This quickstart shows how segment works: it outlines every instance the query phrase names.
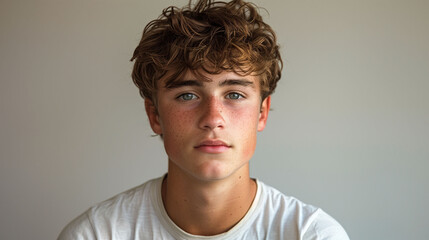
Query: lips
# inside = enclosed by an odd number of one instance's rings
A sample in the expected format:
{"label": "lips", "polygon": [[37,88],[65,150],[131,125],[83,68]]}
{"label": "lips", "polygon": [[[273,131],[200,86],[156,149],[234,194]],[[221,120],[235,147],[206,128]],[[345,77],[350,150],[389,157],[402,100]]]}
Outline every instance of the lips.
{"label": "lips", "polygon": [[212,154],[218,153],[222,153],[228,150],[231,146],[224,142],[220,140],[205,140],[198,144],[195,148],[196,149],[203,152],[208,153],[214,153]]}

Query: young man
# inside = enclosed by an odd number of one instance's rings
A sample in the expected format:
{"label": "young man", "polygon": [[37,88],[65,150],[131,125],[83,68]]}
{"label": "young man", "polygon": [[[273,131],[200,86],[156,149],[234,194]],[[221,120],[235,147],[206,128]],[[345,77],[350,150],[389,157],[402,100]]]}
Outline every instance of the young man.
{"label": "young man", "polygon": [[348,240],[347,234],[335,220],[318,208],[305,204],[294,198],[286,196],[276,190],[249,176],[249,162],[255,150],[257,133],[265,128],[270,107],[271,96],[281,75],[282,63],[274,32],[262,19],[254,5],[238,0],[227,3],[202,0],[195,4],[182,9],[171,7],[164,10],[160,18],[149,23],[144,30],[142,39],[134,53],[135,64],[132,76],[143,97],[150,124],[154,132],[162,138],[168,158],[168,173],[164,176],[127,191],[91,208],[68,225],[58,239],[279,239],[325,239]]}

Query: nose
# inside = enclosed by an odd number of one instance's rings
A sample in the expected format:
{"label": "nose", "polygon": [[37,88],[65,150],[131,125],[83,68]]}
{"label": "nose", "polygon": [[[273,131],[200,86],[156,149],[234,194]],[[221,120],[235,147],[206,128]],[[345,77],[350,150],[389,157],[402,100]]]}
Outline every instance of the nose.
{"label": "nose", "polygon": [[221,129],[224,128],[225,122],[225,120],[223,116],[223,106],[220,100],[213,96],[206,101],[200,106],[201,108],[201,112],[202,112],[199,123],[199,127],[202,129],[213,130],[219,128]]}

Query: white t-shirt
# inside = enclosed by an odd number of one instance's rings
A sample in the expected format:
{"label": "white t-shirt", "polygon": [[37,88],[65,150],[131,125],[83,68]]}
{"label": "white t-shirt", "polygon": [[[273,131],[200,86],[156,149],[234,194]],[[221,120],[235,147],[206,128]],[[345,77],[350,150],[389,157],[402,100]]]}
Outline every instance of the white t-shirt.
{"label": "white t-shirt", "polygon": [[254,200],[248,212],[233,228],[226,232],[215,236],[200,236],[189,234],[178,227],[169,217],[164,208],[161,193],[162,178],[157,178],[136,187],[98,204],[88,210],[68,224],[61,233],[57,240],[82,239],[88,240],[99,239],[192,239],[256,239],[319,240],[350,240],[340,224],[322,210],[311,205],[307,205],[292,197],[286,196],[275,189],[257,180],[257,192]]}

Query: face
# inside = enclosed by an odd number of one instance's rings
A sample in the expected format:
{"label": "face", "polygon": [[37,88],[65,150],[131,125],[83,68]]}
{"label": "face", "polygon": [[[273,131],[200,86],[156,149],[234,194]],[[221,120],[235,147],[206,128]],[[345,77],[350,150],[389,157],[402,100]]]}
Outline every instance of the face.
{"label": "face", "polygon": [[163,136],[164,146],[169,159],[169,172],[174,170],[201,180],[214,180],[226,178],[243,171],[248,171],[248,163],[254,152],[256,144],[257,131],[262,131],[265,127],[270,105],[270,96],[261,103],[260,89],[258,77],[249,75],[244,77],[231,72],[224,72],[214,75],[204,74],[209,80],[201,80],[189,71],[182,80],[166,88],[163,80],[160,80],[157,95],[157,107],[149,100],[145,100],[146,109],[151,126],[154,132]]}

